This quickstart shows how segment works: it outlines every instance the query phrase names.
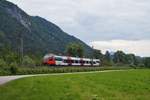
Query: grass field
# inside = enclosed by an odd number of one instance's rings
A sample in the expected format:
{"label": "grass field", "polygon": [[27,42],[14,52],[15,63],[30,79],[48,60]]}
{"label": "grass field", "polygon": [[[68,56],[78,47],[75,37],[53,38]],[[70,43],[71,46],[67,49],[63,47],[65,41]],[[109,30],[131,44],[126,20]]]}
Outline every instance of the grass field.
{"label": "grass field", "polygon": [[114,72],[95,73],[85,74],[73,74],[69,75],[53,76],[47,76],[33,77],[16,80],[2,86],[0,86],[0,100],[150,100],[150,70],[146,69],[139,69],[137,70],[122,71]]}

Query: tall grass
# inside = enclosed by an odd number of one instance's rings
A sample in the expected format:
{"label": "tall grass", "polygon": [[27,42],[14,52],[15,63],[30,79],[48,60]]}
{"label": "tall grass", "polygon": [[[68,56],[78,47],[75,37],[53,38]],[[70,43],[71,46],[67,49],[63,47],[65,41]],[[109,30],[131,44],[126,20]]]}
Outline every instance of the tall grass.
{"label": "tall grass", "polygon": [[121,70],[128,69],[132,69],[132,67],[126,67],[128,66],[121,67],[117,67],[113,66],[109,67],[108,66],[100,67],[91,67],[83,66],[85,67],[81,66],[65,66],[67,67],[61,66],[54,66],[56,67],[51,66],[47,67],[49,66],[34,67],[17,67],[13,66],[11,67],[7,67],[0,70],[0,75],[19,75],[34,74],[41,74],[56,73],[63,73],[76,72],[80,72],[95,71],[110,70],[118,70],[123,69]]}

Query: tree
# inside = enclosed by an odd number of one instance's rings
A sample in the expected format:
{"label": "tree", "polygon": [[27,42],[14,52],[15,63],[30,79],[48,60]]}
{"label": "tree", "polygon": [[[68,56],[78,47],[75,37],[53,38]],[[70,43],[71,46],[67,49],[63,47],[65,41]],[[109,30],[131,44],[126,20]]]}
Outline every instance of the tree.
{"label": "tree", "polygon": [[19,56],[15,51],[14,53],[10,47],[6,45],[5,48],[0,48],[0,58],[4,60],[8,65],[12,63],[13,62],[19,63]]}
{"label": "tree", "polygon": [[93,52],[93,57],[97,59],[103,59],[103,53],[102,55],[101,50],[94,49]]}
{"label": "tree", "polygon": [[0,67],[6,67],[7,64],[6,63],[4,60],[5,59],[0,59]]}
{"label": "tree", "polygon": [[81,44],[76,44],[77,46],[77,56],[82,57],[84,56],[84,50]]}
{"label": "tree", "polygon": [[84,50],[82,45],[78,43],[72,43],[68,44],[68,45],[66,49],[67,54],[70,56],[74,56],[77,57],[75,56],[79,57],[83,57],[84,53]]}
{"label": "tree", "polygon": [[103,64],[104,60],[104,56],[101,52],[101,50],[93,49],[93,58],[101,60],[100,61],[100,65],[105,65]]}
{"label": "tree", "polygon": [[111,62],[111,56],[109,52],[110,51],[106,51],[105,55],[104,55],[106,60],[109,62]]}
{"label": "tree", "polygon": [[146,57],[145,59],[144,57],[144,63],[145,67],[146,67],[150,68],[150,57]]}
{"label": "tree", "polygon": [[106,51],[105,55],[104,56],[104,60],[103,61],[104,65],[112,66],[113,64],[112,58],[111,57],[111,53],[110,55],[109,51]]}
{"label": "tree", "polygon": [[30,57],[26,55],[25,57],[24,55],[23,62],[24,67],[25,66],[29,66],[34,67],[35,65],[35,61]]}
{"label": "tree", "polygon": [[135,64],[135,59],[136,61],[135,56],[134,54],[126,54],[126,63],[131,65],[132,63],[132,65]]}
{"label": "tree", "polygon": [[122,51],[117,51],[114,55],[113,59],[114,63],[118,63],[119,65],[119,63],[124,64],[126,63],[126,54]]}

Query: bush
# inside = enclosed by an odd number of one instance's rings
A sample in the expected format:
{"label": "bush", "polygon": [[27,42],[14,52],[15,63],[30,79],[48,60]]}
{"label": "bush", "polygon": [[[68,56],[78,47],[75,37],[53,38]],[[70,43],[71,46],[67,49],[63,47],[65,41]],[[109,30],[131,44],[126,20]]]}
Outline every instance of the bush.
{"label": "bush", "polygon": [[11,66],[10,69],[11,74],[17,74],[18,70],[18,67],[14,66]]}
{"label": "bush", "polygon": [[147,67],[150,68],[150,57],[146,57],[144,60],[144,64],[146,68]]}
{"label": "bush", "polygon": [[136,65],[132,64],[129,65],[129,66],[135,69],[136,69]]}
{"label": "bush", "polygon": [[4,67],[8,65],[7,64],[3,59],[0,59],[0,67]]}
{"label": "bush", "polygon": [[144,68],[146,66],[143,64],[139,64],[138,67],[140,67]]}
{"label": "bush", "polygon": [[23,64],[24,66],[28,66],[30,67],[33,66],[31,67],[35,66],[35,61],[31,58],[28,56],[24,56],[23,60]]}
{"label": "bush", "polygon": [[8,65],[11,67],[17,67],[19,65],[15,62],[13,62]]}
{"label": "bush", "polygon": [[63,73],[78,72],[82,72],[95,71],[110,70],[116,70],[125,69],[123,70],[127,69],[131,69],[133,67],[72,67],[74,66],[70,67],[45,67],[47,66],[43,67],[45,66],[35,67],[17,67],[15,63],[13,64],[11,64],[10,68],[5,68],[7,69],[0,70],[0,75],[13,75],[11,74],[15,75],[19,74],[17,75],[33,74],[41,74],[56,73]]}

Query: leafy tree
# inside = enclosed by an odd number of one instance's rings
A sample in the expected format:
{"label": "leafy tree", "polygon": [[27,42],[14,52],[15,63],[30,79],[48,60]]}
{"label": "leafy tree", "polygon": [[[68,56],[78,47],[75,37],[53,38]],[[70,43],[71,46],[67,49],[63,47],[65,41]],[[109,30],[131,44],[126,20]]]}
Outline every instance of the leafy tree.
{"label": "leafy tree", "polygon": [[138,65],[138,62],[134,54],[126,54],[126,64],[133,65]]}
{"label": "leafy tree", "polygon": [[144,57],[144,63],[145,67],[149,67],[150,69],[150,57],[146,57],[145,59]]}
{"label": "leafy tree", "polygon": [[104,63],[104,56],[101,52],[101,50],[94,49],[93,52],[93,58],[98,59],[100,59],[100,65],[104,65],[103,61]]}
{"label": "leafy tree", "polygon": [[0,58],[4,60],[8,65],[12,63],[13,62],[19,63],[19,55],[16,53],[12,51],[10,47],[6,45],[6,47],[5,48],[1,48],[0,51]]}
{"label": "leafy tree", "polygon": [[106,60],[109,62],[111,62],[111,56],[109,52],[110,51],[106,51],[105,55],[104,55]]}
{"label": "leafy tree", "polygon": [[72,56],[83,57],[84,53],[84,50],[82,45],[78,43],[71,43],[67,46],[66,50],[68,55]]}
{"label": "leafy tree", "polygon": [[118,63],[119,65],[119,63],[124,64],[126,63],[126,54],[122,51],[117,51],[114,55],[113,59],[114,63]]}
{"label": "leafy tree", "polygon": [[3,60],[5,59],[0,59],[0,67],[4,67],[8,64]]}
{"label": "leafy tree", "polygon": [[112,58],[110,53],[108,52],[110,51],[106,51],[105,55],[104,56],[103,64],[108,66],[112,66],[113,64]]}
{"label": "leafy tree", "polygon": [[98,50],[94,49],[93,53],[93,57],[97,59],[103,59],[103,53],[102,55],[101,50]]}
{"label": "leafy tree", "polygon": [[144,58],[142,57],[136,56],[135,58],[135,62],[134,62],[136,66],[143,67],[145,67],[144,62]]}
{"label": "leafy tree", "polygon": [[80,44],[76,44],[77,46],[77,56],[82,57],[84,56],[84,50],[82,45]]}

